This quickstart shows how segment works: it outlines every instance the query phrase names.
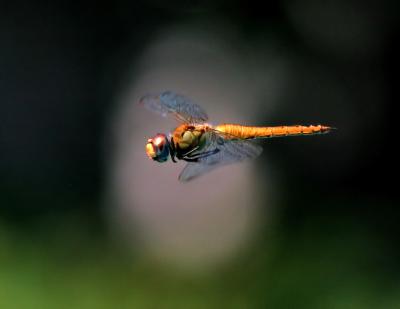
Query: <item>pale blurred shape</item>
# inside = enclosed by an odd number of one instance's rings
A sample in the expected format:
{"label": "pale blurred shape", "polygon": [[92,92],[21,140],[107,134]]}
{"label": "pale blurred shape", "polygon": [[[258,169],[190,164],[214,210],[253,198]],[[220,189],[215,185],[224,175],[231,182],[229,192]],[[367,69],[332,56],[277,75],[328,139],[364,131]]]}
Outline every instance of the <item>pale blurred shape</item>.
{"label": "pale blurred shape", "polygon": [[260,109],[271,109],[274,105],[256,100],[260,96],[270,98],[271,104],[279,93],[279,86],[283,79],[284,71],[277,58],[266,59],[265,53],[261,62],[270,67],[253,66],[248,63],[256,63],[255,59],[243,58],[225,46],[219,35],[190,29],[176,28],[161,34],[145,52],[138,68],[132,74],[135,79],[129,82],[125,93],[120,98],[120,109],[116,114],[112,128],[116,142],[115,155],[110,164],[110,212],[116,226],[130,237],[136,249],[153,260],[191,270],[197,269],[210,270],[240,254],[255,239],[257,228],[266,223],[265,210],[272,208],[274,188],[267,175],[258,175],[254,168],[262,158],[247,163],[232,165],[218,169],[188,183],[180,183],[177,178],[185,163],[174,164],[170,161],[162,164],[149,160],[145,154],[144,147],[147,139],[159,132],[170,133],[177,124],[174,120],[160,117],[139,106],[137,102],[142,95],[167,90],[171,90],[185,95],[202,105],[209,114],[211,123],[228,122],[251,124]]}

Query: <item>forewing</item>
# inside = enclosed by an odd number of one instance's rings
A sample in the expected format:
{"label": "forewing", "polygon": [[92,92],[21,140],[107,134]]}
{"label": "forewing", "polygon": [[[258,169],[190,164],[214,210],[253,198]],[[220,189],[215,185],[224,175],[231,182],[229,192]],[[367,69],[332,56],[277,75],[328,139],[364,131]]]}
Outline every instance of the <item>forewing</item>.
{"label": "forewing", "polygon": [[193,102],[189,99],[181,95],[179,95],[170,91],[166,91],[159,94],[153,95],[155,94],[146,95],[140,99],[140,104],[142,104],[148,109],[164,116],[168,114],[172,114],[180,121],[188,123],[202,123],[207,121],[208,117],[206,113],[202,107]]}
{"label": "forewing", "polygon": [[178,179],[183,182],[191,180],[208,172],[218,167],[242,161],[248,159],[253,159],[260,155],[262,151],[262,147],[251,141],[234,139],[227,140],[222,138],[215,134],[213,134],[212,140],[203,152],[211,151],[216,148],[220,150],[216,153],[202,158],[200,158],[198,162],[189,162],[182,171]]}

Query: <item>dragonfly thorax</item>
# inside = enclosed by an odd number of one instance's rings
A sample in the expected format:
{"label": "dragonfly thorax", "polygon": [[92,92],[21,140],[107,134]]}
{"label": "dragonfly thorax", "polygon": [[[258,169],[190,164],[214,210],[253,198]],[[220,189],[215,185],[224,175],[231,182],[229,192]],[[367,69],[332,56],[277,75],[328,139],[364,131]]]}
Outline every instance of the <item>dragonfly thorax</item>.
{"label": "dragonfly thorax", "polygon": [[183,124],[175,129],[173,133],[173,139],[177,147],[179,144],[179,148],[183,150],[184,149],[189,149],[198,145],[199,142],[201,137],[205,131],[203,127],[201,126],[194,126]]}

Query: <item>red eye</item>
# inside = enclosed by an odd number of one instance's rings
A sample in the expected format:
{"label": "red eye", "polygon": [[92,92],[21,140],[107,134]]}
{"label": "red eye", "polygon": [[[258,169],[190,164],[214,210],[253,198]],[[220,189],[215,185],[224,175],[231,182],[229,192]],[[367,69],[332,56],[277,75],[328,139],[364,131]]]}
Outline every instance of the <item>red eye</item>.
{"label": "red eye", "polygon": [[159,136],[154,139],[154,144],[157,146],[159,146],[163,144],[163,138]]}

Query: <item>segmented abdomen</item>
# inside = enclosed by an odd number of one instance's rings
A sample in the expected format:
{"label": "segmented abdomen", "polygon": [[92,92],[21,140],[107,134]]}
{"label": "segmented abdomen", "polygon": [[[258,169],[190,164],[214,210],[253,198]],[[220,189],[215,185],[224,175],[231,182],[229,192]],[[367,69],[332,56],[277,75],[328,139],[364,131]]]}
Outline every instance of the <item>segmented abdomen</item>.
{"label": "segmented abdomen", "polygon": [[265,138],[286,136],[303,135],[308,135],[325,133],[329,132],[331,128],[327,126],[317,125],[304,126],[300,125],[288,126],[261,127],[251,126],[245,126],[233,124],[221,124],[214,128],[219,131],[227,134],[228,139],[230,135],[234,138],[246,139],[261,138]]}

